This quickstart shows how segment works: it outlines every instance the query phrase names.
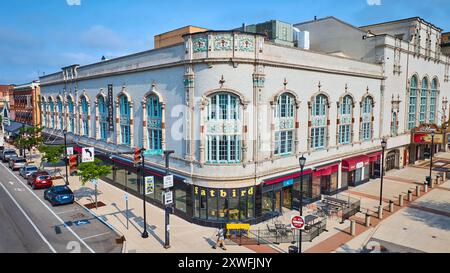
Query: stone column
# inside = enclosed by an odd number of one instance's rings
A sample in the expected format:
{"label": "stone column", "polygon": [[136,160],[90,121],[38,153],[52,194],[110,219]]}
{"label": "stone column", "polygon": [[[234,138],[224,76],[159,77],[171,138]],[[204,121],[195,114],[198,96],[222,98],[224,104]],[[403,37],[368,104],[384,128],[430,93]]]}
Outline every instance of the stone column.
{"label": "stone column", "polygon": [[247,163],[248,143],[247,144],[248,136],[248,122],[249,118],[248,107],[248,103],[244,103],[243,108],[243,113],[244,119],[243,117],[242,140],[242,163],[244,164],[244,168]]}
{"label": "stone column", "polygon": [[129,113],[130,113],[129,119],[130,129],[130,147],[134,147],[135,146],[134,135],[135,137],[134,130],[134,103],[132,99],[131,99],[129,103],[130,103],[130,109]]}
{"label": "stone column", "polygon": [[276,102],[270,102],[271,109],[270,118],[270,122],[271,126],[270,128],[271,132],[270,145],[270,158],[273,159],[275,150],[275,131],[276,125],[275,123],[276,121],[274,117],[275,116],[274,114],[276,110],[275,108],[276,106]]}
{"label": "stone column", "polygon": [[116,131],[116,139],[115,143],[117,146],[120,142],[121,136],[120,119],[119,102],[119,100],[117,96],[116,99],[115,103],[116,111],[116,127],[115,125]]}
{"label": "stone column", "polygon": [[192,65],[186,65],[186,72],[184,76],[184,83],[186,99],[187,111],[185,119],[186,119],[186,139],[185,143],[186,147],[186,151],[185,158],[190,161],[195,160],[195,154],[196,150],[195,145],[195,103],[194,72]]}
{"label": "stone column", "polygon": [[202,165],[204,164],[206,160],[205,149],[206,135],[205,131],[207,130],[205,123],[206,108],[208,104],[208,100],[206,97],[202,97],[201,103],[200,106],[200,145],[199,149],[200,155],[200,164]]}
{"label": "stone column", "polygon": [[[150,148],[147,139],[148,141],[148,134],[147,125],[149,121],[148,122],[148,117],[146,103],[147,105],[147,100],[145,97],[144,99],[141,103],[142,109],[142,121],[143,133],[142,138],[143,148],[147,150],[151,149]],[[161,131],[164,132],[164,130]]]}

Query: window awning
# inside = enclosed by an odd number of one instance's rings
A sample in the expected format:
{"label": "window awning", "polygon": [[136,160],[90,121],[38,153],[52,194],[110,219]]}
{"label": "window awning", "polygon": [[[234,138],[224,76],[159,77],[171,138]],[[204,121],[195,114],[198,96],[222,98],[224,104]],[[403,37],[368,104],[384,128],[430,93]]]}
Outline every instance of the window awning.
{"label": "window awning", "polygon": [[338,172],[339,166],[339,164],[333,164],[323,167],[321,167],[315,170],[313,174],[314,177],[323,176],[332,175],[330,174]]}
{"label": "window awning", "polygon": [[362,156],[358,156],[351,158],[342,160],[342,170],[347,172],[355,170],[360,167],[369,165],[370,161],[370,159],[369,157],[365,155],[360,155]]}
{"label": "window awning", "polygon": [[377,153],[370,154],[368,155],[370,163],[373,162],[377,161],[382,158],[381,157],[382,152],[375,152]]}
{"label": "window awning", "polygon": [[[286,181],[286,180],[293,179],[299,177],[300,177],[300,171],[289,175],[287,175],[283,176],[269,180],[264,182],[264,185],[270,185],[275,184]],[[302,174],[304,175],[311,174],[313,170],[309,169],[308,170],[304,170]]]}

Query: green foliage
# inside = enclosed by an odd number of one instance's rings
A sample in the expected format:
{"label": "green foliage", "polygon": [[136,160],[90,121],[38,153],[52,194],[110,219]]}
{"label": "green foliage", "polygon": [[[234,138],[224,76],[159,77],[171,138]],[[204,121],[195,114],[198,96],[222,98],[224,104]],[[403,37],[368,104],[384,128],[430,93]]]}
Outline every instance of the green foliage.
{"label": "green foliage", "polygon": [[97,180],[110,174],[111,172],[111,166],[102,165],[102,161],[96,158],[94,162],[82,163],[78,166],[78,174],[80,177],[83,186],[87,183],[93,181],[93,180]]}
{"label": "green foliage", "polygon": [[19,136],[14,142],[14,144],[17,148],[22,149],[26,149],[30,150],[32,147],[36,147],[42,145],[43,141],[43,138],[41,132],[42,132],[42,128],[36,127],[22,127],[19,132]]}
{"label": "green foliage", "polygon": [[54,146],[50,146],[42,145],[38,147],[38,150],[43,154],[42,158],[45,162],[50,163],[54,165],[58,163],[64,155],[64,146],[62,145]]}

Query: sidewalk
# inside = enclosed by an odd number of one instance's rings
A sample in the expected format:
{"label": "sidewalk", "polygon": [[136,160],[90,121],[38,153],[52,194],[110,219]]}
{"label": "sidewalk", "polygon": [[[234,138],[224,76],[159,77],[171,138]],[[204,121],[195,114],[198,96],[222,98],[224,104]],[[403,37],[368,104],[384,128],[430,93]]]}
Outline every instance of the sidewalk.
{"label": "sidewalk", "polygon": [[[124,253],[252,253],[256,252],[243,246],[231,245],[227,245],[227,250],[225,251],[219,248],[215,250],[211,248],[215,243],[217,229],[205,227],[190,223],[174,215],[170,215],[170,246],[169,250],[164,248],[165,236],[165,217],[164,210],[148,203],[146,208],[147,230],[149,237],[145,239],[141,237],[144,228],[143,211],[143,203],[142,199],[128,193],[128,213],[129,221],[127,225],[127,214],[125,196],[125,191],[122,190],[99,179],[98,188],[98,202],[106,204],[90,210],[96,215],[119,232],[123,234],[126,239]],[[95,187],[91,182],[83,186],[78,176],[69,176],[70,187],[74,193],[76,202],[83,206],[91,204],[95,202]],[[35,165],[40,166],[40,156],[36,155],[33,159]],[[64,185],[64,179],[59,179],[54,181],[54,185]],[[58,167],[64,178],[65,176],[65,167]],[[46,170],[53,170],[53,167],[47,167]]]}

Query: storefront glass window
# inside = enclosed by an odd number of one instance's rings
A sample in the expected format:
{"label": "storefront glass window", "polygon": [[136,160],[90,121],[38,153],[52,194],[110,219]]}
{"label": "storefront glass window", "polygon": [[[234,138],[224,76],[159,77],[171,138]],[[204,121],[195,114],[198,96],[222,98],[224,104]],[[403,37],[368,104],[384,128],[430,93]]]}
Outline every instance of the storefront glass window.
{"label": "storefront glass window", "polygon": [[186,212],[186,190],[184,185],[180,185],[180,183],[175,183],[175,207],[179,210]]}
{"label": "storefront glass window", "polygon": [[154,179],[155,184],[154,195],[154,199],[160,203],[162,203],[162,195],[164,191],[163,184],[163,178],[161,177],[155,176]]}
{"label": "storefront glass window", "polygon": [[228,210],[229,216],[229,220],[232,221],[238,221],[239,219],[239,198],[237,194],[237,190],[235,189],[234,189],[230,191],[231,195],[229,199],[228,207],[229,211]]}
{"label": "storefront glass window", "polygon": [[254,216],[254,196],[253,194],[249,194],[247,200],[247,218],[253,218]]}
{"label": "storefront glass window", "polygon": [[217,212],[217,205],[218,199],[216,194],[212,194],[211,190],[209,193],[208,200],[208,220],[217,220],[218,217]]}
{"label": "storefront glass window", "polygon": [[[206,194],[204,195],[203,196],[203,192],[202,193],[200,196],[200,218],[202,219],[206,219],[207,213],[207,198]],[[205,190],[201,190],[203,191],[204,191]]]}
{"label": "storefront glass window", "polygon": [[241,190],[239,190],[239,206],[240,216],[239,214],[240,219],[246,219],[247,217],[247,194],[246,196],[247,190],[243,189]]}
{"label": "storefront glass window", "polygon": [[218,200],[218,220],[222,221],[226,221],[228,216],[227,215],[227,199],[223,197],[219,197]]}

